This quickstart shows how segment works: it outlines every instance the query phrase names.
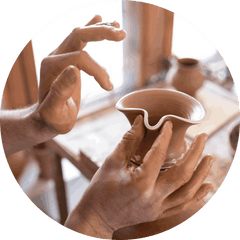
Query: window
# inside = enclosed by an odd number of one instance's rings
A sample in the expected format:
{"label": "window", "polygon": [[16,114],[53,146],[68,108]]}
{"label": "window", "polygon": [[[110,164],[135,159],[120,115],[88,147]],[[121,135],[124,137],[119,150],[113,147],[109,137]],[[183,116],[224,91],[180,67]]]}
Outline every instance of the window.
{"label": "window", "polygon": [[173,37],[172,50],[172,54],[176,55],[179,58],[195,58],[199,60],[204,60],[208,59],[212,57],[216,54],[217,50],[211,44],[205,36],[199,31],[189,22],[179,15],[178,14],[174,14]]}
{"label": "window", "polygon": [[[85,49],[97,62],[106,68],[114,85],[114,90],[110,92],[103,90],[93,78],[82,72],[81,77],[82,82],[81,103],[81,110],[79,114],[85,114],[96,110],[102,107],[113,104],[120,96],[128,92],[145,86],[152,82],[159,81],[159,72],[165,72],[169,69],[163,69],[164,61],[173,54],[180,58],[185,57],[189,57],[196,58],[200,60],[212,57],[216,51],[202,34],[181,17],[171,12],[156,6],[140,2],[126,1],[108,1],[105,3],[92,4],[77,8],[61,16],[47,26],[37,35],[32,40],[38,79],[39,77],[41,60],[57,47],[74,28],[83,25],[89,21],[95,14],[99,14],[103,17],[103,21],[118,21],[127,32],[127,38],[121,42],[116,42],[104,41],[97,43],[89,43]],[[166,76],[163,74],[162,79]],[[156,74],[157,78],[153,78]]]}

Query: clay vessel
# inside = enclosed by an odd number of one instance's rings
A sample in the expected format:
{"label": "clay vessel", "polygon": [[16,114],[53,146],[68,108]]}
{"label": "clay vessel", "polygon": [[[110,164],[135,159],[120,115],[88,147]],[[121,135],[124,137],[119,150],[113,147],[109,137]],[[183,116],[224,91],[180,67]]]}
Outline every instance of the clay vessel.
{"label": "clay vessel", "polygon": [[148,89],[144,90],[136,91],[126,95],[117,102],[116,107],[119,111],[123,112],[128,119],[131,125],[132,125],[136,116],[140,114],[144,116],[144,124],[146,128],[146,133],[140,145],[132,159],[136,164],[140,165],[144,156],[150,148],[164,123],[168,120],[172,121],[173,125],[173,135],[168,150],[166,160],[161,169],[168,168],[181,161],[181,157],[186,151],[185,133],[190,126],[200,123],[204,119],[205,112],[201,104],[195,99],[188,95],[175,90],[155,89]]}
{"label": "clay vessel", "polygon": [[177,69],[172,79],[171,85],[177,90],[185,93],[189,95],[194,97],[197,90],[202,86],[205,79],[205,77],[202,72],[202,67],[199,61],[195,59],[189,58],[183,58],[177,60]]}
{"label": "clay vessel", "polygon": [[236,151],[239,137],[239,132],[240,124],[237,124],[232,130],[229,137],[230,144],[231,148],[231,152],[234,157]]}

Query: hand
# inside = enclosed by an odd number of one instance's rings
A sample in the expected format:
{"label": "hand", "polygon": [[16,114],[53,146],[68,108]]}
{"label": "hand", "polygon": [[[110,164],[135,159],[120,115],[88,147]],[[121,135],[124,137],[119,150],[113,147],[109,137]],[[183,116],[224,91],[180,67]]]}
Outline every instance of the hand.
{"label": "hand", "polygon": [[130,131],[125,134],[123,139],[112,154],[106,159],[104,163],[94,176],[79,203],[66,222],[66,226],[74,230],[91,236],[107,238],[111,237],[114,231],[123,227],[130,226],[145,222],[150,222],[165,217],[180,213],[188,208],[204,197],[212,188],[211,184],[203,182],[209,173],[213,158],[210,156],[205,156],[195,171],[195,169],[204,148],[207,136],[206,134],[201,134],[195,138],[190,148],[184,157],[184,162],[178,166],[177,165],[166,171],[160,171],[162,165],[165,159],[167,150],[172,134],[172,123],[168,121],[164,125],[152,146],[145,156],[141,165],[137,166],[133,163],[130,160],[140,143],[145,133],[142,116],[138,116],[135,121]]}
{"label": "hand", "polygon": [[102,88],[108,91],[112,90],[113,86],[105,69],[92,59],[88,53],[83,50],[87,43],[93,41],[100,41],[105,39],[113,41],[120,41],[124,39],[126,35],[125,31],[118,29],[120,25],[116,22],[110,23],[101,23],[102,20],[100,16],[95,16],[85,27],[74,29],[70,35],[66,38],[60,46],[41,62],[41,66],[39,96],[39,105],[37,109],[42,119],[50,128],[55,134],[69,132],[73,127],[76,121],[79,110],[81,95],[80,91],[81,87],[80,74],[80,70],[81,70],[94,77]]}

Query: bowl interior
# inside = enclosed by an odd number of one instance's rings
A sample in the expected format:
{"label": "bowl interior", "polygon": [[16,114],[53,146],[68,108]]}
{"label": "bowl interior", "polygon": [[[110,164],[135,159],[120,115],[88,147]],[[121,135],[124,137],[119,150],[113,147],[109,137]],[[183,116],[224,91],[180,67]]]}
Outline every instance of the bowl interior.
{"label": "bowl interior", "polygon": [[167,115],[172,115],[191,121],[200,121],[204,116],[204,112],[203,108],[199,102],[186,94],[176,91],[172,90],[154,89],[150,89],[144,90],[134,92],[127,95],[118,101],[117,108],[121,110],[122,109],[130,109],[134,108],[143,109],[147,111],[149,115],[149,125],[156,125],[160,118]]}

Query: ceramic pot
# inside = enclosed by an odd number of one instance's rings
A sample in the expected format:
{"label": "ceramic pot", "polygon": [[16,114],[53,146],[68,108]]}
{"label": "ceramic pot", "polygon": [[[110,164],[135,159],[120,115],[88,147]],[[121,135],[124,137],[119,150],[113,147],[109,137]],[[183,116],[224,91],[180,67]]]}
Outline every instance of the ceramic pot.
{"label": "ceramic pot", "polygon": [[205,77],[202,72],[202,67],[199,61],[195,59],[189,58],[183,58],[177,60],[177,69],[173,77],[172,76],[172,81],[171,83],[173,87],[177,90],[185,93],[189,95],[194,97],[197,90],[202,86],[205,79]]}
{"label": "ceramic pot", "polygon": [[146,128],[146,133],[132,160],[139,165],[141,164],[143,158],[152,145],[158,134],[164,122],[168,120],[172,121],[173,125],[173,135],[168,150],[166,159],[162,169],[171,167],[179,161],[181,161],[181,157],[186,151],[185,133],[190,126],[200,123],[204,119],[205,112],[201,104],[195,99],[188,95],[175,90],[155,89],[147,89],[133,92],[124,96],[117,102],[116,107],[119,111],[123,112],[128,119],[131,125],[132,125],[137,115],[142,114],[144,117],[144,124]]}
{"label": "ceramic pot", "polygon": [[234,156],[236,151],[239,137],[239,132],[240,124],[237,124],[232,130],[229,137],[230,145],[232,147],[230,147],[232,155]]}

